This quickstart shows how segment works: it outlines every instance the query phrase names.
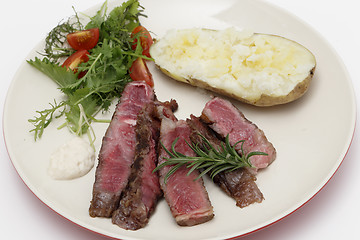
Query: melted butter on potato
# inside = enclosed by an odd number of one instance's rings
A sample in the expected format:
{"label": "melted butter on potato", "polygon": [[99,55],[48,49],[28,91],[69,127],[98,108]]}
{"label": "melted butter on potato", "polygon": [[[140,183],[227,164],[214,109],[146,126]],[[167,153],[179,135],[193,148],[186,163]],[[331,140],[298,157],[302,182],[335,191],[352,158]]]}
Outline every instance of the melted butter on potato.
{"label": "melted butter on potato", "polygon": [[257,34],[247,31],[239,31],[232,28],[216,31],[218,30],[196,29],[170,30],[150,48],[150,52],[156,63],[163,72],[177,80],[225,94],[254,105],[263,106],[268,106],[280,104],[292,101],[302,96],[307,89],[316,64],[315,58],[312,53],[300,44],[282,37],[264,34]]}

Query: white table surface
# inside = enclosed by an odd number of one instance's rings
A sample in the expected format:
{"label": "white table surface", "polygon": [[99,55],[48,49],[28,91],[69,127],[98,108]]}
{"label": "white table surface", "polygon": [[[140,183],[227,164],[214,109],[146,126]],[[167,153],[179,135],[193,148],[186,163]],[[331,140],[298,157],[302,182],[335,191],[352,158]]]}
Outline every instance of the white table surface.
{"label": "white table surface", "polygon": [[[277,223],[260,231],[241,238],[243,240],[255,239],[260,240],[304,240],[325,239],[329,240],[346,239],[356,239],[359,230],[360,200],[360,147],[359,130],[356,130],[351,147],[342,165],[334,176],[321,192],[316,195],[311,201],[294,213]],[[55,213],[41,202],[26,186],[21,180],[13,166],[6,151],[3,137],[0,137],[0,181],[3,185],[0,198],[0,238],[8,240],[17,239],[35,239],[70,240],[77,239],[96,240],[109,239],[91,232],[71,223]],[[104,2],[100,0],[64,0],[60,1],[46,0],[19,1],[13,0],[2,4],[0,17],[2,28],[0,40],[1,52],[0,104],[1,122],[6,93],[16,71],[24,59],[31,50],[45,35],[53,27],[61,20],[73,14],[71,6],[81,12],[92,6]],[[360,95],[360,15],[357,1],[351,0],[334,1],[316,0],[269,0],[269,1],[291,12],[310,24],[327,39],[342,58],[351,76],[356,94]]]}

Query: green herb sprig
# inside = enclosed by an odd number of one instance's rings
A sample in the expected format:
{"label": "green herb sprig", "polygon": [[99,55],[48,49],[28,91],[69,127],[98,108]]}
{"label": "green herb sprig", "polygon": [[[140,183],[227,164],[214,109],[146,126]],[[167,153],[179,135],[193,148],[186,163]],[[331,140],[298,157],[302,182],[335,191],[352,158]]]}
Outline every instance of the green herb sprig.
{"label": "green herb sprig", "polygon": [[63,102],[57,103],[54,99],[54,103],[50,103],[48,104],[52,107],[41,111],[37,111],[38,115],[39,116],[33,117],[35,118],[28,121],[34,125],[34,129],[33,129],[29,132],[34,132],[35,139],[36,141],[36,137],[40,138],[42,135],[44,130],[51,122],[53,118],[58,118],[65,114],[65,103]]}
{"label": "green herb sprig", "polygon": [[[229,136],[227,135],[224,143],[223,141],[219,149],[217,149],[203,136],[199,134],[203,141],[202,145],[186,142],[189,147],[198,155],[196,156],[187,156],[176,151],[175,148],[178,138],[175,139],[171,146],[171,150],[169,150],[160,142],[161,146],[169,156],[165,158],[165,161],[156,167],[153,172],[157,171],[166,166],[172,166],[163,179],[166,184],[169,178],[169,177],[181,167],[185,166],[190,169],[186,175],[190,175],[195,170],[202,170],[198,176],[193,180],[197,180],[206,174],[209,174],[212,179],[218,174],[225,171],[232,171],[244,167],[253,167],[250,161],[250,157],[257,155],[268,155],[267,153],[255,151],[246,154],[243,148],[244,140],[238,141],[232,147],[229,141]],[[240,154],[236,151],[235,147],[239,144],[241,144]]]}
{"label": "green herb sprig", "polygon": [[65,44],[66,42],[66,38],[67,34],[73,32],[78,31],[84,29],[80,21],[77,13],[74,8],[75,14],[75,21],[69,18],[68,20],[61,22],[55,27],[50,31],[45,39],[45,43],[44,52],[40,54],[47,58],[53,63],[57,63],[61,58],[70,56],[75,51]]}

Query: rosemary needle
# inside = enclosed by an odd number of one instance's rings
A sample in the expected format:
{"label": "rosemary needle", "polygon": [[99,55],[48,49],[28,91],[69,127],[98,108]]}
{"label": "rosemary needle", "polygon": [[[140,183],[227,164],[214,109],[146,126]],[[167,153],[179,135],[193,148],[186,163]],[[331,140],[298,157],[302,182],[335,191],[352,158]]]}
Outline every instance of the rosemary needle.
{"label": "rosemary needle", "polygon": [[[197,180],[206,174],[209,174],[212,179],[218,174],[225,171],[232,171],[244,167],[253,167],[250,161],[250,157],[257,155],[268,155],[267,153],[255,151],[246,154],[243,148],[244,140],[237,141],[232,147],[229,141],[229,135],[226,136],[225,141],[221,143],[221,147],[217,149],[203,136],[199,134],[203,141],[202,147],[197,143],[190,143],[186,141],[187,145],[195,152],[197,156],[187,156],[175,150],[175,146],[179,138],[176,138],[172,144],[171,150],[167,149],[160,140],[161,146],[169,156],[164,158],[166,160],[155,168],[153,172],[157,171],[166,166],[172,166],[165,176],[164,181],[166,183],[170,176],[180,168],[180,167],[185,166],[190,169],[186,175],[190,175],[195,170],[202,170],[200,174],[194,179]],[[235,148],[239,144],[241,144],[240,155]]]}

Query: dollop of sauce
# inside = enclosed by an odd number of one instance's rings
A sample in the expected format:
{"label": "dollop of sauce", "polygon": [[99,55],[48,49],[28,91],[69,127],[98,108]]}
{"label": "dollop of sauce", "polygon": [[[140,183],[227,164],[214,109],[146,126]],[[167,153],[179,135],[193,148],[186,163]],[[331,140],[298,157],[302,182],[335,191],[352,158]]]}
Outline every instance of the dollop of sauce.
{"label": "dollop of sauce", "polygon": [[54,179],[59,180],[69,180],[81,177],[85,175],[93,168],[95,160],[95,152],[88,142],[80,137],[75,137],[60,147],[51,154],[50,158],[50,162],[48,170],[48,174]]}

